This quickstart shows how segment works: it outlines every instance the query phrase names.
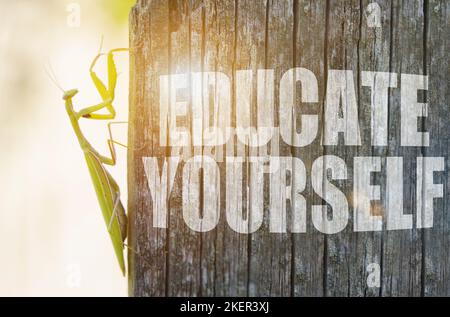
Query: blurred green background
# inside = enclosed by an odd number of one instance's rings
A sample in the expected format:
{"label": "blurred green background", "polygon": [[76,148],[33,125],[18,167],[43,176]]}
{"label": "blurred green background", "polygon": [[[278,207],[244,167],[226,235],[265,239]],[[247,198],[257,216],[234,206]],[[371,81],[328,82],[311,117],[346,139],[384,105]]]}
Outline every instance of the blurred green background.
{"label": "blurred green background", "polygon": [[[127,281],[120,274],[83,157],[64,109],[61,93],[48,78],[43,67],[50,62],[63,89],[79,88],[80,93],[74,100],[77,109],[95,104],[101,100],[90,79],[89,66],[98,49],[101,37],[104,36],[104,50],[128,46],[128,14],[135,1],[125,0],[80,0],[76,1],[56,0],[0,0],[0,146],[2,150],[0,157],[0,239],[3,243],[0,261],[0,296],[127,296]],[[120,54],[115,58],[120,75],[117,87],[115,105],[118,112],[118,121],[126,121],[128,113],[128,54]],[[88,138],[101,153],[108,154],[106,122],[85,122],[82,127]],[[126,152],[122,149],[118,154],[118,166],[110,170],[123,190],[122,200],[126,203]],[[126,126],[115,131],[118,139],[126,143]],[[96,69],[99,76],[105,78],[106,64],[101,60]]]}
{"label": "blurred green background", "polygon": [[119,24],[123,24],[128,22],[128,14],[131,8],[136,2],[136,0],[103,0],[103,4],[105,13],[110,14],[110,15],[114,22]]}

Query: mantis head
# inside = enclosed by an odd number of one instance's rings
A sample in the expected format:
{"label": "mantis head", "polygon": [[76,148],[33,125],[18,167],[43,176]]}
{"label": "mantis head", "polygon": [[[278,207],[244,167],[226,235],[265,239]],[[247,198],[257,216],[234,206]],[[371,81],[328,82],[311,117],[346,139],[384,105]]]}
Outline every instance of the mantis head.
{"label": "mantis head", "polygon": [[68,100],[72,99],[77,93],[78,95],[78,90],[76,89],[71,89],[73,90],[65,91],[64,93],[63,100],[67,101]]}
{"label": "mantis head", "polygon": [[46,73],[50,80],[54,83],[57,88],[61,90],[64,94],[63,96],[63,100],[66,101],[71,100],[77,93],[78,95],[78,91],[77,89],[67,90],[67,91],[62,88],[60,84],[59,84],[54,71],[50,63],[49,62],[48,67],[44,65],[44,69]]}

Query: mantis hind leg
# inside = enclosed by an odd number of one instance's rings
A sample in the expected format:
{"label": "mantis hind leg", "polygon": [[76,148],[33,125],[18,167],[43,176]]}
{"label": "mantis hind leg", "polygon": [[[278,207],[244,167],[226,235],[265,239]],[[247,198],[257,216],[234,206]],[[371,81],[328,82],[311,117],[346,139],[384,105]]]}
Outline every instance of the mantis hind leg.
{"label": "mantis hind leg", "polygon": [[[124,121],[120,122],[118,121],[116,122],[109,122],[108,125],[108,134],[109,132],[108,146],[110,154],[110,157],[107,157],[100,154],[93,148],[91,146],[91,151],[96,155],[101,162],[102,163],[111,166],[115,166],[117,162],[116,145],[120,146],[124,148],[129,149],[129,147],[123,143],[119,142],[114,139],[112,131],[112,127],[115,125],[121,125],[128,124],[128,122]],[[147,142],[145,142],[143,146],[137,148],[131,149],[134,151],[139,151],[145,149]]]}
{"label": "mantis hind leg", "polygon": [[[115,121],[117,122],[112,122],[108,123],[109,138],[108,142],[111,148],[111,151],[115,153],[115,145],[128,149],[130,149],[130,147],[129,146],[115,140],[114,139],[112,131],[112,127],[115,125],[124,125],[129,123],[125,121]],[[143,149],[146,147],[146,143],[144,143],[144,145],[140,147],[132,148],[133,151],[138,151]]]}
{"label": "mantis hind leg", "polygon": [[112,144],[118,145],[125,148],[128,148],[128,146],[123,144],[119,142],[114,140],[113,134],[112,131],[112,127],[115,125],[124,125],[129,123],[125,121],[118,121],[116,122],[112,122],[108,123],[109,140]]}
{"label": "mantis hind leg", "polygon": [[107,165],[114,166],[116,165],[117,159],[116,149],[116,145],[126,148],[128,148],[127,145],[123,144],[119,142],[114,139],[112,131],[112,127],[115,125],[119,125],[128,124],[128,122],[111,122],[109,123],[108,124],[108,134],[109,132],[108,146],[110,153],[111,157],[106,157],[98,154],[97,152],[97,155],[102,163]]}

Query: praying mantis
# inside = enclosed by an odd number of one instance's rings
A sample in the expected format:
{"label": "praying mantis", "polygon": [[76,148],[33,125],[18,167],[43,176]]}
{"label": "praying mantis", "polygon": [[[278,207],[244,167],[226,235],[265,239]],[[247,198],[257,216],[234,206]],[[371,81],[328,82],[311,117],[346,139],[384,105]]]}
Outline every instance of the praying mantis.
{"label": "praying mantis", "polygon": [[[112,166],[116,165],[116,154],[115,145],[126,147],[126,146],[113,140],[111,128],[113,124],[120,124],[125,122],[112,122],[108,124],[109,136],[108,145],[111,157],[107,157],[100,154],[88,141],[81,130],[79,122],[82,118],[92,120],[113,120],[117,116],[113,104],[115,97],[115,90],[117,82],[117,72],[113,54],[130,51],[125,48],[112,49],[107,53],[108,84],[106,87],[94,71],[94,68],[101,56],[106,55],[99,52],[92,62],[90,69],[90,75],[93,82],[102,99],[101,103],[81,110],[77,112],[74,108],[73,99],[78,93],[78,89],[66,90],[62,89],[58,84],[54,73],[52,78],[55,83],[64,93],[63,97],[67,114],[84,155],[95,191],[113,246],[120,268],[125,277],[126,273],[124,254],[124,250],[126,246],[128,220],[122,203],[120,199],[120,189],[117,183],[111,175],[106,169],[104,165]],[[106,110],[107,114],[99,114],[101,110]]]}

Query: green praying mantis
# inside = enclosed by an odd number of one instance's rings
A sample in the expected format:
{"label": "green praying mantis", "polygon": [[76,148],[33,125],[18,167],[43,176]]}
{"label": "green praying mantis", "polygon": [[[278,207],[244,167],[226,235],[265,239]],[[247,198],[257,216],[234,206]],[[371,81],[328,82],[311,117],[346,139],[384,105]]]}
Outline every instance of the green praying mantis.
{"label": "green praying mantis", "polygon": [[[113,104],[115,97],[115,90],[118,76],[114,59],[114,54],[121,52],[129,52],[129,49],[123,48],[110,50],[107,54],[108,81],[107,86],[103,83],[94,71],[94,68],[101,56],[106,55],[99,53],[94,59],[90,68],[90,75],[93,82],[102,99],[101,103],[78,111],[74,110],[73,99],[78,93],[78,89],[66,90],[62,89],[58,84],[55,75],[50,76],[54,82],[64,93],[63,97],[67,114],[84,155],[97,197],[113,246],[120,268],[125,277],[126,271],[124,256],[124,250],[127,246],[125,242],[127,238],[127,216],[120,198],[120,189],[117,183],[111,175],[106,169],[104,165],[112,166],[116,165],[116,154],[115,145],[126,147],[126,146],[113,140],[112,133],[112,125],[124,123],[125,122],[112,122],[108,124],[109,136],[108,145],[111,157],[107,157],[100,154],[88,141],[81,130],[79,122],[82,118],[93,120],[113,120],[117,116]],[[99,114],[101,110],[106,110],[107,114]]]}

